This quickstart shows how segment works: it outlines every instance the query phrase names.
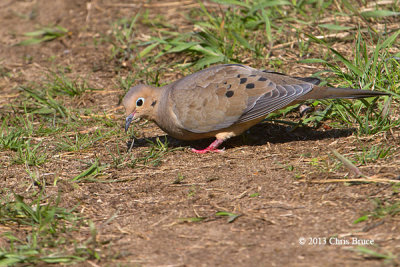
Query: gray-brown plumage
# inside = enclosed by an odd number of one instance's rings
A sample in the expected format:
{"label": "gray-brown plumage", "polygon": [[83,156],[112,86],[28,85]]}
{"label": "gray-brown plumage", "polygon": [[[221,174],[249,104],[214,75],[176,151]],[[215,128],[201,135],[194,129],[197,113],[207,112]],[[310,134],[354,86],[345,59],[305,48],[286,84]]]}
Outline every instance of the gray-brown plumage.
{"label": "gray-brown plumage", "polygon": [[192,150],[198,153],[204,153],[210,151],[218,151],[217,147],[226,139],[240,134],[252,126],[264,119],[266,115],[278,109],[310,99],[361,98],[384,95],[386,93],[364,90],[358,90],[347,88],[334,88],[317,86],[320,80],[313,78],[307,78],[291,77],[277,73],[258,70],[247,66],[236,64],[226,64],[208,68],[185,77],[170,84],[159,88],[145,85],[138,85],[130,89],[123,99],[123,103],[127,115],[125,127],[126,131],[134,117],[144,118],[153,121],[164,131],[173,137],[184,140],[193,140],[211,137],[217,138],[210,146],[203,150]]}

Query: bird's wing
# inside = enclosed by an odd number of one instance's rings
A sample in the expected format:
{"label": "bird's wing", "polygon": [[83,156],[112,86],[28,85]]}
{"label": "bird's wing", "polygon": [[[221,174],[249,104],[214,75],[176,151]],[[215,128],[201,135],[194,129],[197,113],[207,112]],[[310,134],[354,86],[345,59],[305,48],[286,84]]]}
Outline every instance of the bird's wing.
{"label": "bird's wing", "polygon": [[264,116],[273,111],[286,106],[312,89],[313,84],[304,81],[279,74],[264,72],[246,66],[235,64],[228,64],[212,67],[188,76],[174,83],[170,94],[172,109],[179,124],[186,130],[197,133],[204,133],[225,128],[237,123],[241,123],[253,120]]}

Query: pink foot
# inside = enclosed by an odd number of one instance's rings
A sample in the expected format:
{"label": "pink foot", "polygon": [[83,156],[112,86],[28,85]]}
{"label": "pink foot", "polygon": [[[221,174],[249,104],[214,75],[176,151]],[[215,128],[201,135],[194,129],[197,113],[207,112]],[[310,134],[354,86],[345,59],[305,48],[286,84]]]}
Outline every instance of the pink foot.
{"label": "pink foot", "polygon": [[207,147],[207,148],[200,150],[199,150],[192,148],[191,151],[195,153],[202,154],[204,154],[208,152],[214,152],[221,153],[225,151],[222,149],[211,149]]}
{"label": "pink foot", "polygon": [[216,139],[215,141],[210,144],[207,148],[200,150],[199,150],[192,148],[191,151],[195,153],[202,154],[204,154],[208,152],[216,152],[220,153],[225,151],[216,148],[223,143],[223,140]]}

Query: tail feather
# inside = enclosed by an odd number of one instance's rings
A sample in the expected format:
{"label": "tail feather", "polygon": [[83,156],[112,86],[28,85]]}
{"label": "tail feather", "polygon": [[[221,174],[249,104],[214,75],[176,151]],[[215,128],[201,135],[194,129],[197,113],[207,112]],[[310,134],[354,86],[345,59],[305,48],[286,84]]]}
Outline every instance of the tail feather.
{"label": "tail feather", "polygon": [[323,87],[315,86],[310,92],[302,96],[299,100],[318,99],[355,99],[371,97],[389,95],[388,93],[373,91],[367,90],[363,90],[348,88],[343,88]]}

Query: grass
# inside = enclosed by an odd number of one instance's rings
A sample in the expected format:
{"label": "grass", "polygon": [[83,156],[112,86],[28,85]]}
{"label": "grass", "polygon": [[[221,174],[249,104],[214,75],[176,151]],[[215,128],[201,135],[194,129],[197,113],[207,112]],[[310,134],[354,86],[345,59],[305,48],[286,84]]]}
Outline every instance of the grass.
{"label": "grass", "polygon": [[[400,74],[399,67],[399,62],[395,60],[389,50],[397,39],[400,32],[399,30],[373,46],[369,46],[364,38],[362,33],[358,31],[353,59],[352,61],[326,43],[313,36],[309,35],[318,44],[326,46],[335,56],[336,63],[332,63],[325,60],[318,60],[318,62],[324,63],[336,77],[336,84],[342,87],[349,87],[365,89],[375,89],[393,94],[394,97],[398,97],[400,88],[398,86]],[[358,132],[361,134],[374,134],[381,131],[386,131],[400,124],[400,120],[391,121],[389,118],[389,107],[393,99],[386,97],[381,98],[373,98],[363,99],[359,101],[353,101],[335,100],[332,107],[331,116],[339,119],[348,125],[358,123]],[[345,65],[347,69],[344,72],[338,63]]]}
{"label": "grass", "polygon": [[32,83],[18,87],[24,94],[25,98],[22,102],[20,108],[23,108],[25,113],[29,115],[33,115],[36,114],[42,117],[52,118],[54,125],[58,119],[59,120],[70,122],[70,121],[77,120],[76,112],[73,107],[66,107],[66,103],[68,100],[63,97],[65,95],[72,98],[81,97],[88,92],[98,91],[99,90],[89,86],[86,80],[79,76],[73,79],[67,77],[65,72],[61,71],[52,71],[50,70],[45,81],[38,83]]}
{"label": "grass", "polygon": [[71,179],[71,181],[75,182],[90,181],[98,181],[94,179],[96,176],[101,175],[102,171],[108,167],[106,166],[102,166],[98,159],[94,159],[96,160],[93,163],[89,163],[88,165],[89,167],[79,174]]}
{"label": "grass", "polygon": [[138,14],[130,19],[124,18],[117,21],[112,24],[112,36],[111,41],[112,45],[111,52],[111,56],[116,59],[120,62],[123,62],[132,59],[132,58],[136,51],[136,46],[134,41],[135,39],[135,30],[136,22],[139,16],[139,12]]}
{"label": "grass", "polygon": [[120,147],[117,143],[116,148],[116,154],[112,153],[109,149],[108,152],[110,156],[111,156],[112,160],[111,166],[117,169],[123,168],[125,166],[131,164],[131,162],[135,162],[135,158],[134,154],[128,153],[123,152],[125,151],[121,151]]}
{"label": "grass", "polygon": [[37,30],[32,32],[28,32],[24,34],[27,37],[32,37],[16,44],[18,46],[23,46],[39,44],[43,42],[51,41],[57,39],[61,38],[65,36],[69,33],[67,29],[60,26],[57,26],[53,27],[44,27],[40,28]]}
{"label": "grass", "polygon": [[77,96],[82,96],[85,92],[90,91],[96,90],[96,89],[89,87],[86,81],[80,77],[73,79],[68,78],[63,72],[55,72],[51,71],[48,76],[49,81],[47,84],[49,88],[47,89],[56,93],[60,93],[65,94],[72,97]]}
{"label": "grass", "polygon": [[381,159],[384,159],[388,157],[392,154],[391,151],[393,148],[392,146],[380,145],[372,145],[372,146],[368,148],[366,147],[362,147],[362,151],[356,154],[356,159],[360,164],[365,165],[371,162],[375,162]]}
{"label": "grass", "polygon": [[147,141],[150,146],[149,148],[145,150],[143,154],[131,161],[130,166],[133,167],[147,165],[153,166],[157,166],[161,164],[161,162],[164,158],[164,157],[167,153],[184,149],[181,147],[171,148],[169,147],[169,143],[167,138],[164,138],[164,142],[163,140],[162,142],[158,136],[155,141],[147,140]]}
{"label": "grass", "polygon": [[[248,53],[253,53],[258,57],[262,55],[262,48],[266,44],[263,42],[249,42],[248,39],[254,40],[253,36],[247,36],[252,32],[261,33],[253,30],[261,27],[265,20],[253,12],[250,14],[250,6],[242,6],[241,9],[230,9],[226,12],[222,12],[218,14],[210,13],[203,4],[200,4],[199,13],[195,12],[190,19],[197,31],[182,33],[171,31],[164,31],[162,37],[152,37],[149,41],[143,42],[137,45],[147,47],[138,55],[141,57],[153,57],[151,51],[160,46],[160,51],[156,54],[154,59],[173,53],[188,53],[195,59],[192,64],[197,70],[214,63],[240,62],[240,59],[236,57],[243,49]],[[206,20],[197,20],[196,17],[200,17]]]}
{"label": "grass", "polygon": [[215,216],[228,217],[227,222],[230,223],[234,222],[235,220],[241,216],[241,214],[237,214],[229,212],[224,211],[223,211],[216,212]]}
{"label": "grass", "polygon": [[344,166],[350,171],[357,176],[366,176],[360,170],[357,166],[365,166],[371,163],[382,162],[385,160],[389,160],[395,152],[393,151],[394,147],[390,145],[377,145],[366,146],[360,141],[355,153],[350,153],[347,155],[342,155],[337,150],[331,149],[332,154],[338,159],[334,161],[332,166],[328,163],[324,161],[325,165],[322,165],[318,158],[313,158],[310,163],[315,166],[320,168],[321,170],[321,166],[330,167],[330,171],[336,171],[340,166]]}
{"label": "grass", "polygon": [[17,157],[14,160],[15,163],[20,164],[26,164],[32,166],[38,166],[46,162],[47,156],[42,146],[42,143],[40,142],[36,144],[32,144],[30,143],[32,142],[28,141],[22,146],[18,147],[17,153]]}
{"label": "grass", "polygon": [[171,183],[173,184],[182,184],[184,181],[185,177],[180,173],[178,173],[178,175],[176,179]]}
{"label": "grass", "polygon": [[3,120],[1,129],[0,134],[0,148],[4,150],[12,150],[16,151],[25,144],[26,140],[24,140],[23,135],[24,135],[24,131],[20,129],[14,129],[8,126],[6,120]]}
{"label": "grass", "polygon": [[8,118],[5,118],[2,123],[2,126],[0,130],[0,150],[8,150],[17,151],[16,155],[13,159],[13,163],[20,164],[24,164],[32,166],[38,166],[46,162],[47,156],[44,150],[41,142],[34,144],[28,138],[32,136],[33,130],[32,125],[28,117],[25,121],[23,118],[18,119],[23,122],[26,128],[21,128],[17,126],[8,126],[9,122]]}
{"label": "grass", "polygon": [[351,249],[366,258],[373,259],[378,259],[385,260],[383,261],[387,264],[393,263],[391,264],[395,265],[396,256],[389,252],[384,253],[380,253],[372,249],[361,246],[359,246],[354,249]]}
{"label": "grass", "polygon": [[60,101],[56,100],[54,95],[49,91],[43,91],[36,89],[24,86],[20,87],[20,89],[27,93],[28,101],[24,103],[24,108],[26,108],[30,114],[38,114],[44,116],[48,116],[50,115],[54,117],[58,116],[64,119],[70,117],[70,113],[68,109]]}
{"label": "grass", "polygon": [[143,151],[138,153],[138,155],[133,154],[133,152],[130,147],[134,147],[134,143],[128,146],[128,153],[123,153],[118,145],[116,146],[116,155],[109,150],[108,149],[108,153],[112,159],[112,166],[117,169],[122,168],[125,166],[129,166],[132,168],[151,166],[155,167],[160,165],[163,160],[167,154],[178,150],[182,150],[184,147],[180,147],[170,148],[168,140],[166,137],[163,142],[158,136],[154,141],[148,139],[146,140],[148,147]]}
{"label": "grass", "polygon": [[[353,223],[356,224],[367,221],[368,222],[373,221],[377,227],[380,220],[383,224],[383,220],[390,218],[393,218],[399,214],[400,214],[400,201],[394,201],[387,199],[380,198],[376,198],[371,200],[375,207],[372,211],[364,212],[364,215],[356,219]],[[359,246],[353,249],[352,250],[366,258],[371,259],[376,259],[383,260],[387,264],[391,264],[396,265],[399,259],[399,255],[396,255],[389,251],[379,252],[377,250],[378,246],[375,244],[374,248]],[[381,251],[383,249],[378,249]]]}
{"label": "grass", "polygon": [[354,224],[373,219],[377,220],[378,219],[382,219],[386,217],[393,217],[399,214],[400,214],[400,201],[394,201],[386,200],[378,198],[376,198],[372,200],[372,202],[375,206],[373,210],[369,212],[367,212],[362,216],[358,218],[353,222]]}
{"label": "grass", "polygon": [[[85,242],[78,249],[74,240],[70,238],[71,233],[79,231],[80,228],[88,224],[87,220],[83,218],[72,209],[68,210],[60,206],[61,196],[54,199],[50,199],[44,200],[41,192],[37,197],[30,202],[26,201],[23,196],[15,194],[11,197],[10,194],[4,194],[0,200],[0,225],[10,230],[0,234],[1,239],[8,240],[8,247],[0,246],[0,266],[9,266],[17,264],[28,264],[51,263],[56,264],[75,263],[90,258],[94,258],[98,256],[90,243],[92,240]],[[25,229],[19,234],[15,233],[14,227]],[[67,250],[59,248],[68,246],[71,248]]]}
{"label": "grass", "polygon": [[72,138],[68,137],[61,137],[59,141],[55,144],[59,150],[66,151],[78,151],[86,149],[92,146],[98,141],[106,137],[103,133],[99,132],[95,132],[94,134],[90,134],[86,133],[86,134],[75,133],[75,134]]}

